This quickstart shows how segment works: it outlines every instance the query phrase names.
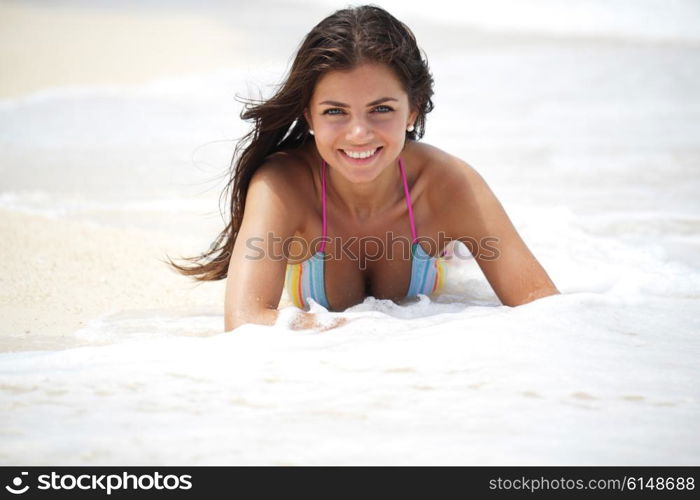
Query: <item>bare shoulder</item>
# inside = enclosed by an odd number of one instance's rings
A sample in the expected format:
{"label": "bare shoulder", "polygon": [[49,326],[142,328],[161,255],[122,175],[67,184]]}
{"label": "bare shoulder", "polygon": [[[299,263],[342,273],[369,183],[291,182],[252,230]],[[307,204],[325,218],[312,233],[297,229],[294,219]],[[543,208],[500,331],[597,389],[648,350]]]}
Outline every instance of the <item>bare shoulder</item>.
{"label": "bare shoulder", "polygon": [[267,157],[263,163],[256,170],[251,179],[251,186],[263,184],[273,193],[286,200],[302,198],[304,197],[299,195],[300,191],[308,190],[309,185],[313,186],[312,172],[300,157],[292,152],[280,152]]}
{"label": "bare shoulder", "polygon": [[243,225],[254,237],[271,230],[281,237],[290,236],[302,230],[307,224],[314,212],[314,201],[316,197],[312,170],[299,154],[281,152],[268,156],[250,177],[243,212]]}
{"label": "bare shoulder", "polygon": [[479,195],[488,187],[478,171],[465,161],[434,146],[424,143],[415,142],[411,146],[411,153],[421,167],[419,173],[432,209],[438,211],[448,203],[453,203],[458,199],[461,203],[470,202],[476,202]]}
{"label": "bare shoulder", "polygon": [[277,213],[284,213],[287,222],[297,228],[303,225],[309,210],[312,210],[315,195],[313,173],[302,157],[294,152],[280,152],[268,157],[256,170],[251,177],[246,200],[246,213],[250,210],[264,212],[270,209]]}

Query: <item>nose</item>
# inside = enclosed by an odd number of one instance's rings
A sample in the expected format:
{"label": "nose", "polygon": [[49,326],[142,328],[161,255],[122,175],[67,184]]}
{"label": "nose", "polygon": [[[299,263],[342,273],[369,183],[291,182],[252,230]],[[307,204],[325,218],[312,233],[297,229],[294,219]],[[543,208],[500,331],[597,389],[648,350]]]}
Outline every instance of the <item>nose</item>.
{"label": "nose", "polygon": [[349,124],[346,136],[346,140],[356,143],[367,143],[373,136],[373,131],[371,125],[364,116],[355,116]]}

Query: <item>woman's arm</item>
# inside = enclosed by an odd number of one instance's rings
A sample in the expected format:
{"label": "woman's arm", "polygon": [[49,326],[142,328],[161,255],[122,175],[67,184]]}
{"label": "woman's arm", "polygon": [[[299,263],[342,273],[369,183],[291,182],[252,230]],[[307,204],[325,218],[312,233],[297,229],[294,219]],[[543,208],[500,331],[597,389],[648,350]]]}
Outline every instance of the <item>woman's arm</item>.
{"label": "woman's arm", "polygon": [[[229,263],[225,299],[225,331],[230,331],[245,323],[272,325],[277,321],[279,300],[283,289],[287,260],[283,252],[285,240],[294,236],[301,223],[300,201],[293,189],[293,184],[287,177],[291,174],[284,164],[271,160],[258,169],[251,180],[246,199],[244,215]],[[316,328],[328,329],[330,325],[318,326],[312,313],[300,312],[292,326],[299,329]]]}
{"label": "woman's arm", "polygon": [[517,232],[499,201],[484,180],[475,169],[462,161],[454,159],[454,164],[449,168],[451,181],[450,188],[453,202],[448,215],[451,236],[467,244],[475,259],[498,297],[504,305],[515,306],[527,303],[539,298],[560,293],[546,272],[528,248]]}

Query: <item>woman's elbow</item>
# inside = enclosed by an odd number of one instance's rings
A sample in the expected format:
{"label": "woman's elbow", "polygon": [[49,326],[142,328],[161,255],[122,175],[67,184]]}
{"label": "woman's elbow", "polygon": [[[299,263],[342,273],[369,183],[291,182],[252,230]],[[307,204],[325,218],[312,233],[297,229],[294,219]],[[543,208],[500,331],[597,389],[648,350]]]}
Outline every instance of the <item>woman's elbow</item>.
{"label": "woman's elbow", "polygon": [[224,332],[230,332],[245,324],[274,325],[277,319],[278,313],[277,309],[266,308],[254,311],[227,311],[224,316]]}
{"label": "woman's elbow", "polygon": [[545,288],[535,291],[537,292],[532,293],[529,302],[542,298],[554,295],[560,294],[560,291],[553,285],[550,287]]}
{"label": "woman's elbow", "polygon": [[244,323],[237,320],[227,315],[224,318],[224,332],[230,332],[232,331]]}
{"label": "woman's elbow", "polygon": [[560,291],[552,284],[548,286],[541,287],[531,291],[523,297],[513,300],[507,302],[511,303],[503,302],[505,306],[506,305],[513,307],[526,304],[542,298],[560,294]]}

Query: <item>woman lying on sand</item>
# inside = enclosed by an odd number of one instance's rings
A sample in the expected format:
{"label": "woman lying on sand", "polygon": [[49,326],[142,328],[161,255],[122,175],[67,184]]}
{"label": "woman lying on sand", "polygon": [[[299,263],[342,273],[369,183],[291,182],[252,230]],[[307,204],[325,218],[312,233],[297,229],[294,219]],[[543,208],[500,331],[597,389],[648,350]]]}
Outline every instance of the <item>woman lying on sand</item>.
{"label": "woman lying on sand", "polygon": [[[311,301],[338,312],[370,296],[398,301],[420,294],[438,294],[445,280],[444,259],[454,241],[465,242],[502,304],[514,306],[560,292],[521,239],[495,195],[475,169],[460,159],[420,141],[425,131],[426,115],[432,110],[433,79],[409,28],[379,7],[365,6],[337,11],[314,27],[300,46],[287,79],[271,99],[248,104],[241,116],[255,125],[236,148],[229,185],[231,220],[207,252],[184,266],[175,265],[181,273],[203,280],[228,279],[225,300],[225,330],[231,330],[244,323],[275,324],[283,287],[298,307],[308,310]],[[316,328],[314,313],[303,312],[296,327]]]}

